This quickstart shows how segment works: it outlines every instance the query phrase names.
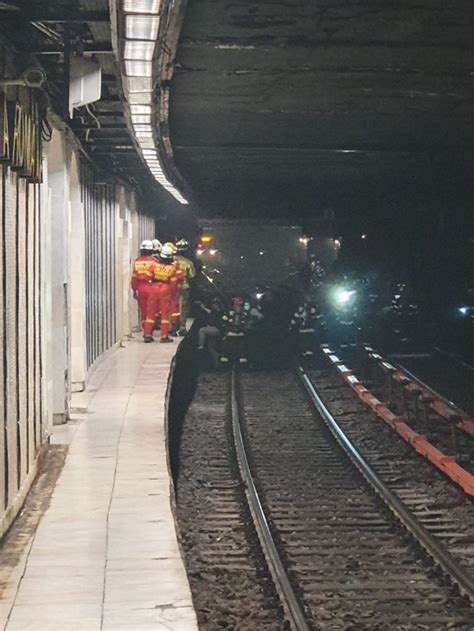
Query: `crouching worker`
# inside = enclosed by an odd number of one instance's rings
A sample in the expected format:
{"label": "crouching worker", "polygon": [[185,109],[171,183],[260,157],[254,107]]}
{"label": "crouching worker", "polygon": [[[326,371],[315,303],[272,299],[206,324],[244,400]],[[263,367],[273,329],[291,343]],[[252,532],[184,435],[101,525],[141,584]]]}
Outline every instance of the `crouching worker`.
{"label": "crouching worker", "polygon": [[137,301],[140,312],[142,328],[144,327],[146,316],[150,285],[153,278],[153,268],[156,263],[156,259],[152,256],[153,250],[153,245],[151,240],[143,240],[140,246],[140,256],[134,261],[131,283],[134,297]]}
{"label": "crouching worker", "polygon": [[169,337],[171,300],[176,293],[178,284],[182,281],[184,276],[180,269],[178,264],[173,260],[174,255],[173,250],[170,246],[164,245],[161,250],[159,256],[153,268],[153,280],[150,286],[144,330],[144,340],[146,343],[153,342],[153,330],[155,321],[158,315],[160,316],[160,343],[169,343],[174,341]]}
{"label": "crouching worker", "polygon": [[208,341],[212,339],[216,340],[220,339],[223,325],[222,321],[223,313],[220,302],[217,298],[213,298],[209,306],[207,306],[202,302],[196,302],[196,319],[199,325],[198,334],[198,350],[204,350],[207,345]]}

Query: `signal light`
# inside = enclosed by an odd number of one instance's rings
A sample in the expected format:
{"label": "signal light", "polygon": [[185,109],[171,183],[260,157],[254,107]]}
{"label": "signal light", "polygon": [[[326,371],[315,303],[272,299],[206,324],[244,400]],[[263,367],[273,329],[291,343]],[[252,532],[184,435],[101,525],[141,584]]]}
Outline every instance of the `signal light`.
{"label": "signal light", "polygon": [[212,240],[212,236],[206,235],[204,236],[202,236],[201,239],[202,243],[206,244],[211,242]]}
{"label": "signal light", "polygon": [[197,245],[197,249],[199,250],[203,250],[204,248],[204,244],[201,242],[200,241]]}

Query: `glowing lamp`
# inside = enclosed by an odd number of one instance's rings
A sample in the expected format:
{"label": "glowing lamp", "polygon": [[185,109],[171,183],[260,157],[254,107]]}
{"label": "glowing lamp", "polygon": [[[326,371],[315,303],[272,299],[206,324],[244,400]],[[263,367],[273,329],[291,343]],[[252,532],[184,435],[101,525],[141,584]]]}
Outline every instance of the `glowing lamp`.
{"label": "glowing lamp", "polygon": [[335,291],[334,295],[334,299],[335,303],[339,306],[345,306],[349,304],[353,299],[356,293],[356,290],[349,290],[342,288],[340,288]]}

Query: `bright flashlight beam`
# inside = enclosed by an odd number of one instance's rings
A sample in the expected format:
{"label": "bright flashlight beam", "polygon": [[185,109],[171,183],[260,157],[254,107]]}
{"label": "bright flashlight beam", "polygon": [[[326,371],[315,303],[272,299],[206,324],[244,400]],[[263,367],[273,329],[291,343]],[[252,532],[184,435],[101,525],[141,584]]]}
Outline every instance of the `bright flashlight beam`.
{"label": "bright flashlight beam", "polygon": [[341,289],[336,293],[335,297],[337,302],[342,305],[347,304],[352,298],[355,294],[356,293],[354,290],[352,291]]}

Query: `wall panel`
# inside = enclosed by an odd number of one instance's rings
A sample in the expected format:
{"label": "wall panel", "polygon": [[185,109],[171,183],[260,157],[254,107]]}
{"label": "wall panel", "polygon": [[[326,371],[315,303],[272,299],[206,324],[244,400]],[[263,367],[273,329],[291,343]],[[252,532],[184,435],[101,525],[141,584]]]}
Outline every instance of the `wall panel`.
{"label": "wall panel", "polygon": [[[33,92],[25,88],[18,88],[5,95],[0,92],[2,104],[7,102],[13,111],[22,111],[23,123],[13,128],[13,117],[8,130],[11,150],[16,142],[15,154],[2,145],[3,160],[0,164],[0,276],[1,282],[0,305],[0,537],[2,536],[21,507],[37,469],[38,458],[45,438],[38,429],[42,422],[42,387],[40,333],[41,322],[40,301],[41,263],[39,256],[40,245],[39,222],[40,210],[39,185],[31,182],[32,177],[38,177],[28,160],[38,146],[29,151],[41,139],[36,97]],[[5,69],[9,63],[11,73],[13,65],[5,50],[0,48],[0,65]],[[5,110],[0,108],[0,124],[4,130]],[[10,166],[15,161],[17,168]]]}

